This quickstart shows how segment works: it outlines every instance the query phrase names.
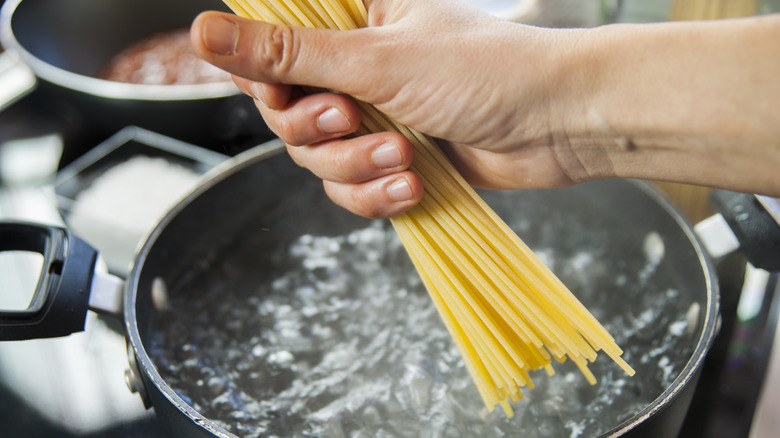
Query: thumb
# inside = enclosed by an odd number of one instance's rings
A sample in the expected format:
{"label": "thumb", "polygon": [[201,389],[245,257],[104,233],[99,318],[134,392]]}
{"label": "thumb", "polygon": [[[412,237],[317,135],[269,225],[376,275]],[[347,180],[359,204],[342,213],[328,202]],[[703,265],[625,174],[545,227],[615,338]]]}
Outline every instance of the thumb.
{"label": "thumb", "polygon": [[353,34],[360,31],[337,31],[270,24],[219,12],[210,11],[200,14],[194,21],[191,28],[192,44],[198,56],[220,68],[240,77],[259,82],[310,86],[338,90],[357,97],[370,88],[368,79],[359,74],[360,47],[365,47],[365,36]]}

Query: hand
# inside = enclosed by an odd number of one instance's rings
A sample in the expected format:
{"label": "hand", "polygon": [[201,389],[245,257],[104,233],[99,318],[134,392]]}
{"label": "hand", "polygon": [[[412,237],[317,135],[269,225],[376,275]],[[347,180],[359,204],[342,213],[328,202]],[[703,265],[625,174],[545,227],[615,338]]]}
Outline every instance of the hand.
{"label": "hand", "polygon": [[[414,206],[422,196],[421,179],[407,170],[413,158],[413,148],[402,135],[381,133],[345,139],[359,127],[360,117],[354,102],[341,94],[325,93],[303,96],[299,89],[285,84],[298,84],[339,91],[371,104],[400,122],[445,141],[440,143],[464,176],[474,185],[491,188],[545,187],[569,185],[577,180],[560,167],[556,151],[549,147],[551,104],[549,92],[559,72],[548,68],[555,53],[548,39],[555,36],[548,30],[510,24],[483,13],[445,1],[375,1],[368,4],[371,27],[354,31],[326,31],[274,26],[217,13],[202,14],[192,26],[193,43],[198,53],[205,59],[234,74],[237,85],[254,99],[269,127],[287,143],[293,159],[322,178],[328,195],[337,203],[363,216],[388,217]],[[511,60],[506,55],[524,46],[523,54]],[[226,33],[228,42],[224,51],[218,47]],[[575,39],[576,30],[566,34]]]}
{"label": "hand", "polygon": [[421,200],[423,188],[419,177],[408,170],[413,157],[412,147],[402,135],[385,132],[349,138],[359,126],[360,116],[355,103],[343,94],[326,92],[304,95],[298,85],[338,91],[373,105],[396,120],[438,139],[443,150],[471,185],[492,189],[553,188],[605,177],[630,177],[689,183],[780,197],[780,107],[780,47],[775,42],[780,34],[780,16],[701,22],[663,23],[644,25],[613,25],[590,29],[547,29],[506,22],[456,2],[444,0],[366,0],[370,27],[351,31],[333,31],[270,25],[214,12],[204,13],[193,22],[191,36],[197,54],[233,74],[238,87],[254,98],[269,127],[287,143],[291,158],[323,179],[327,194],[339,205],[367,217],[388,217],[409,209]]}

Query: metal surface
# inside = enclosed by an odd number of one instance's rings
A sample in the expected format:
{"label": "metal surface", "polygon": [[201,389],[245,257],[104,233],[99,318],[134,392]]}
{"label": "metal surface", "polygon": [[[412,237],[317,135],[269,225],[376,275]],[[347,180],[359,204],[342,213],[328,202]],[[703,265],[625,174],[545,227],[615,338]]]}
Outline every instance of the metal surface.
{"label": "metal surface", "polygon": [[103,80],[96,78],[111,58],[130,45],[160,31],[187,27],[199,12],[210,9],[226,10],[222,3],[209,0],[184,1],[180,0],[155,1],[149,0],[130,1],[124,0],[74,0],[66,2],[54,0],[10,0],[3,8],[1,23],[3,46],[19,53],[22,58],[41,79],[67,88],[110,99],[150,100],[155,101],[204,99],[240,94],[233,82],[226,82],[176,86],[131,84]]}
{"label": "metal surface", "polygon": [[8,105],[21,98],[32,90],[35,85],[35,77],[31,70],[21,61],[15,52],[0,52],[0,82],[3,86],[0,90],[0,111]]}
{"label": "metal surface", "polygon": [[[227,172],[218,174],[163,221],[140,252],[129,282],[125,305],[127,329],[148,392],[158,410],[170,424],[172,433],[231,436],[185,402],[168,384],[147,352],[151,317],[155,313],[150,290],[155,279],[161,278],[168,284],[178,284],[186,277],[190,266],[204,264],[214,249],[229,242],[249,226],[264,221],[257,219],[272,211],[287,211],[285,228],[294,233],[292,226],[302,227],[300,232],[339,223],[340,228],[349,227],[349,214],[338,214],[338,207],[330,207],[316,183],[304,192],[299,191],[307,174],[286,162],[279,150],[253,151],[235,160]],[[570,206],[589,225],[605,221],[611,224],[612,238],[627,245],[639,245],[645,230],[659,230],[667,247],[662,279],[681,291],[680,302],[699,302],[698,333],[694,351],[681,373],[665,391],[661,391],[655,401],[610,432],[608,436],[665,436],[679,428],[698,377],[698,373],[715,332],[717,309],[717,291],[712,269],[690,228],[662,196],[645,184],[616,180],[575,188],[578,194],[564,199],[579,199],[578,205],[588,205],[589,214]],[[514,202],[499,202],[497,212],[503,217],[512,218]],[[316,222],[308,215],[298,216],[292,211],[316,208],[318,213]],[[551,218],[563,213],[555,207],[544,205]],[[612,300],[617,308],[633,300]],[[551,200],[565,191],[545,194]],[[297,208],[288,202],[293,199],[301,199]],[[279,206],[280,199],[287,199],[288,208]],[[258,187],[274,187],[276,190],[259,190]],[[599,196],[585,196],[591,190]],[[617,225],[627,221],[635,226]],[[190,239],[197,232],[199,240]],[[550,205],[565,205],[555,201]],[[576,245],[576,240],[566,245]]]}
{"label": "metal surface", "polygon": [[38,90],[48,98],[68,106],[84,116],[102,134],[109,135],[128,125],[139,126],[202,146],[215,148],[228,140],[242,139],[253,144],[270,139],[271,133],[262,121],[258,120],[252,101],[243,96],[231,81],[189,85],[147,85],[122,83],[97,79],[98,74],[111,58],[130,45],[159,32],[188,27],[198,13],[208,9],[227,10],[221,1],[209,0],[104,0],[8,0],[0,12],[0,42],[9,51],[15,52],[38,78]]}

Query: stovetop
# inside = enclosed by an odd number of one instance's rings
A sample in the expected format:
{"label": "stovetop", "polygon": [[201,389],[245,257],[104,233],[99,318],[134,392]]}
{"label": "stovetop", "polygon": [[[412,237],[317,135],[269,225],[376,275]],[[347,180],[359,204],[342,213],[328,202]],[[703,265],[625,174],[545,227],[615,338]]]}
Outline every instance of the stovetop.
{"label": "stovetop", "polygon": [[[126,437],[164,438],[165,434],[158,419],[152,410],[145,410],[140,399],[126,388],[123,375],[127,367],[126,347],[119,322],[89,312],[85,331],[65,338],[6,342],[0,343],[0,421],[3,425],[0,436],[12,438],[85,437],[103,438]],[[34,92],[25,98],[0,112],[0,160],[8,160],[8,152],[16,142],[26,142],[20,146],[34,148],[43,142],[60,143],[60,148],[38,148],[36,160],[40,162],[51,161],[42,155],[45,151],[61,152],[59,167],[65,166],[104,140],[104,135],[91,130],[86,122],[71,109],[46,100]],[[35,181],[19,181],[16,169],[8,169],[9,163],[0,162],[0,199],[0,217],[62,225],[62,219],[48,198],[39,191]],[[29,280],[26,276],[15,280],[16,267],[0,264],[0,293],[8,294],[10,289]]]}
{"label": "stovetop", "polygon": [[[94,316],[88,323],[88,331],[70,337],[64,347],[61,340],[27,341],[0,346],[0,422],[3,426],[3,437],[165,437],[160,421],[151,411],[145,411],[139,399],[126,389],[122,374],[127,366],[123,352],[124,342],[118,330],[113,330],[110,323]],[[769,365],[780,304],[777,276],[750,270],[753,280],[745,282],[746,263],[740,256],[735,255],[719,264],[723,314],[721,331],[710,353],[681,436],[686,437],[721,438],[751,437]],[[60,168],[106,139],[91,131],[77,114],[46,104],[34,93],[0,114],[0,147],[20,139],[50,135],[60,136],[63,146]],[[0,218],[7,208],[18,188],[10,188],[0,184]],[[52,371],[51,361],[58,363],[57,371]],[[20,394],[19,386],[30,392]],[[46,214],[56,218],[56,211]]]}
{"label": "stovetop", "polygon": [[[86,332],[70,336],[68,340],[24,341],[0,346],[0,423],[3,437],[41,438],[45,437],[90,438],[126,437],[163,438],[165,434],[160,421],[151,410],[144,409],[139,398],[126,388],[122,374],[127,366],[123,340],[114,322],[91,316]],[[772,359],[772,352],[780,356],[773,346],[780,307],[780,283],[777,275],[751,271],[740,255],[734,255],[718,266],[722,299],[723,319],[720,333],[709,355],[680,437],[704,438],[765,438],[763,421],[774,412],[776,417],[780,408],[765,402],[771,389],[766,383],[780,378],[780,357]],[[106,139],[108,134],[96,131],[75,109],[47,100],[36,91],[0,112],[0,152],[5,144],[18,140],[53,135],[62,141],[59,168],[64,167]],[[8,178],[0,174],[0,219],[7,215],[9,204],[18,204],[19,187],[9,188]],[[221,153],[236,154],[248,144],[222,145]],[[9,280],[0,276],[0,293]],[[49,213],[57,221],[56,211]]]}

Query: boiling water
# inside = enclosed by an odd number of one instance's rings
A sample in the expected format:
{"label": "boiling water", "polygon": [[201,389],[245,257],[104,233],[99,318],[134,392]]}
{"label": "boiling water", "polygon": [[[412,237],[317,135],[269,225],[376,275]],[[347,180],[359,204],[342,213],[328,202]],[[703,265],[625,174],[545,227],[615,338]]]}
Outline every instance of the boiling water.
{"label": "boiling water", "polygon": [[[157,315],[150,353],[164,379],[195,409],[233,433],[243,437],[500,437],[504,436],[573,437],[599,436],[648,405],[678,376],[693,351],[696,321],[687,317],[691,303],[679,299],[677,290],[650,281],[663,258],[663,242],[656,233],[647,234],[642,245],[635,248],[639,263],[618,262],[618,267],[605,264],[605,252],[612,251],[598,234],[586,233],[590,242],[575,242],[570,252],[543,246],[535,248],[540,257],[560,276],[616,338],[625,351],[624,357],[639,373],[629,378],[603,353],[591,367],[599,383],[591,387],[572,363],[554,364],[556,375],[534,374],[535,390],[523,389],[526,399],[514,404],[515,418],[507,419],[501,411],[487,412],[460,356],[391,227],[381,220],[339,236],[303,235],[288,243],[275,242],[273,230],[259,230],[243,238],[216,262],[196,273],[180,286],[171,285],[171,309]],[[555,226],[533,234],[555,238]],[[514,227],[521,230],[529,225],[520,222]]]}

